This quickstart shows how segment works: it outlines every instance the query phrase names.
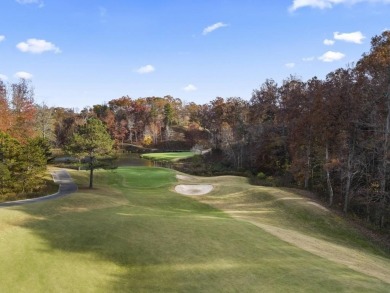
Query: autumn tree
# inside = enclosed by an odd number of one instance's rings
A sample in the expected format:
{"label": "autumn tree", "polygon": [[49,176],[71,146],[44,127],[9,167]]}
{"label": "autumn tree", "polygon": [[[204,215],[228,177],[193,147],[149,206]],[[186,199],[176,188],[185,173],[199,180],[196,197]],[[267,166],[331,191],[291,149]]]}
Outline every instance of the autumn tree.
{"label": "autumn tree", "polygon": [[249,133],[248,129],[249,115],[249,103],[237,97],[230,97],[232,98],[227,98],[224,104],[224,119],[221,138],[222,140],[222,149],[226,157],[232,164],[236,168],[242,168],[248,164],[248,159],[247,152]]}
{"label": "autumn tree", "polygon": [[291,160],[290,171],[293,175],[298,185],[308,189],[313,185],[313,176],[314,164],[313,159],[316,147],[315,143],[316,133],[314,129],[314,124],[315,120],[314,113],[316,106],[321,102],[322,96],[322,81],[315,77],[305,83],[306,84],[299,83],[298,91],[294,91],[296,95],[289,104],[288,119],[292,121],[288,140],[288,144]]}
{"label": "autumn tree", "polygon": [[388,178],[390,174],[389,166],[390,154],[390,31],[388,30],[379,35],[372,38],[371,43],[371,49],[369,53],[364,54],[362,58],[357,65],[357,71],[363,76],[364,82],[362,89],[362,93],[369,96],[373,107],[371,111],[372,125],[375,130],[376,144],[377,148],[378,160],[377,168],[378,172],[376,178],[379,185],[379,190],[371,190],[372,197],[376,199],[377,206],[380,216],[380,225],[384,227],[385,219],[385,215],[389,213],[390,197],[389,193],[390,185]]}
{"label": "autumn tree", "polygon": [[42,105],[36,105],[36,112],[35,121],[36,131],[39,137],[40,137],[54,143],[55,142],[54,127],[55,122],[54,119],[54,109],[49,107],[44,103],[40,104]]}
{"label": "autumn tree", "polygon": [[169,140],[170,138],[171,133],[170,128],[173,122],[174,118],[174,111],[172,106],[170,103],[166,103],[164,106],[164,120],[166,136],[166,139]]}
{"label": "autumn tree", "polygon": [[64,147],[72,136],[78,125],[85,123],[78,117],[78,115],[73,109],[58,107],[53,109],[54,128],[55,140],[55,146],[60,148]]}
{"label": "autumn tree", "polygon": [[1,79],[0,80],[0,131],[4,131],[5,132],[9,130],[12,124],[12,115],[8,99],[8,91],[7,87]]}
{"label": "autumn tree", "polygon": [[283,152],[284,151],[283,142],[281,137],[280,116],[280,93],[278,85],[273,79],[268,79],[259,87],[261,88],[253,91],[251,100],[250,113],[250,124],[249,129],[251,145],[250,146],[252,160],[255,162],[253,167],[266,173],[276,175],[281,173],[283,168],[280,163],[283,159],[285,155]]}
{"label": "autumn tree", "polygon": [[35,120],[36,110],[34,103],[34,92],[31,86],[28,81],[22,79],[19,83],[15,83],[11,85],[11,109],[13,118],[12,123],[10,130],[12,136],[21,141],[25,141],[29,137],[33,137],[35,133],[35,129],[34,124]]}

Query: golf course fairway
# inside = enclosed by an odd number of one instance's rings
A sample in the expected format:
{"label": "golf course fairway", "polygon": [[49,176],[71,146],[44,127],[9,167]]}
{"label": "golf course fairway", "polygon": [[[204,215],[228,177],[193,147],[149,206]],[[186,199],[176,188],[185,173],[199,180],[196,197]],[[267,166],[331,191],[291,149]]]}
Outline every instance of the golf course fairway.
{"label": "golf course fairway", "polygon": [[[122,167],[115,170],[95,172],[95,189],[87,189],[88,171],[69,171],[80,188],[77,192],[63,198],[15,207],[0,208],[0,292],[390,292],[390,256],[374,246],[341,219],[315,203],[301,197],[292,191],[250,185],[245,178],[229,176],[206,178],[183,175],[177,178],[177,172],[169,169],[142,167]],[[212,185],[213,189],[205,195],[187,196],[174,192],[177,184],[203,184]],[[357,268],[349,260],[350,256],[363,262],[364,269]],[[330,247],[331,253],[322,255],[314,250],[325,251],[325,246]]]}

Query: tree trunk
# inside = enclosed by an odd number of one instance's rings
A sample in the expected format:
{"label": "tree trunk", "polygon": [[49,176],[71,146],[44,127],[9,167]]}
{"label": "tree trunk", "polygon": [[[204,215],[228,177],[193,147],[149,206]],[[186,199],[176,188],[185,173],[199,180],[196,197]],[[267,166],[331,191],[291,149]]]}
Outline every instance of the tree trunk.
{"label": "tree trunk", "polygon": [[390,126],[390,100],[389,102],[390,96],[387,101],[387,113],[385,129],[384,137],[383,154],[382,164],[381,177],[381,182],[380,184],[381,192],[385,192],[386,190],[386,178],[388,159],[388,150]]}
{"label": "tree trunk", "polygon": [[380,218],[380,227],[383,228],[384,226],[385,220],[385,216],[383,211],[382,214]]}
{"label": "tree trunk", "polygon": [[[332,206],[333,202],[333,199],[334,195],[332,186],[330,178],[330,173],[328,169],[329,168],[325,168],[326,170],[327,184],[329,195],[329,206]],[[328,142],[326,145],[325,154],[325,156],[326,164],[329,160],[329,153]]]}
{"label": "tree trunk", "polygon": [[[380,187],[383,194],[386,190],[386,178],[388,159],[388,146],[389,142],[390,126],[390,81],[389,79],[389,84],[386,95],[387,99],[386,102],[387,112],[385,128],[384,135],[383,156],[382,164],[381,177],[381,185]],[[389,73],[389,78],[390,76],[390,71]]]}
{"label": "tree trunk", "polygon": [[[386,103],[387,109],[386,123],[385,128],[384,139],[383,154],[382,165],[381,176],[380,189],[383,195],[383,199],[381,201],[381,206],[383,206],[384,205],[386,189],[386,185],[387,181],[386,180],[387,175],[388,155],[389,140],[390,130],[390,79],[386,95],[387,99]],[[380,227],[383,227],[384,223],[384,219],[385,217],[383,209],[382,208],[380,222]],[[390,76],[390,71],[389,73],[389,78]]]}
{"label": "tree trunk", "polygon": [[352,135],[353,135],[352,140],[352,147],[350,144],[349,149],[349,150],[347,162],[347,177],[345,189],[344,207],[343,208],[344,213],[347,213],[348,211],[349,206],[350,196],[351,183],[354,175],[353,174],[352,166],[355,154],[355,130]]}
{"label": "tree trunk", "polygon": [[311,166],[311,146],[310,143],[307,149],[307,154],[306,168],[305,172],[304,187],[306,189],[310,188],[309,187],[310,172]]}
{"label": "tree trunk", "polygon": [[89,157],[90,162],[89,163],[90,173],[89,184],[89,188],[92,189],[93,187],[93,174],[94,168],[93,163],[94,157],[92,156]]}
{"label": "tree trunk", "polygon": [[348,156],[347,177],[345,189],[345,194],[343,211],[345,213],[349,212],[348,211],[349,202],[350,192],[351,182],[352,178],[351,163],[351,155]]}
{"label": "tree trunk", "polygon": [[90,169],[89,188],[92,189],[93,187],[93,167],[91,164]]}

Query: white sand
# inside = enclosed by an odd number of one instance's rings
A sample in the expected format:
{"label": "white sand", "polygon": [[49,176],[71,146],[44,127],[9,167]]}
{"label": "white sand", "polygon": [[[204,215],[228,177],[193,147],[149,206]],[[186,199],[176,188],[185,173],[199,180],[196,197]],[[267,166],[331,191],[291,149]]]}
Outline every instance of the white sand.
{"label": "white sand", "polygon": [[208,193],[212,191],[213,190],[213,186],[211,185],[205,185],[207,184],[201,185],[202,184],[198,185],[176,185],[175,187],[175,191],[181,194],[186,195],[203,195]]}

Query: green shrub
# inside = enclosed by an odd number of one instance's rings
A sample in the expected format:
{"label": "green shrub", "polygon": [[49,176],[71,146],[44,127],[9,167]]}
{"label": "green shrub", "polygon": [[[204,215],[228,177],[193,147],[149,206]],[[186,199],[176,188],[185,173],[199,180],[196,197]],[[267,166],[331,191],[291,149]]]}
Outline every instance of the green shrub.
{"label": "green shrub", "polygon": [[263,172],[259,172],[257,175],[257,178],[261,180],[263,180],[267,178],[267,177]]}

